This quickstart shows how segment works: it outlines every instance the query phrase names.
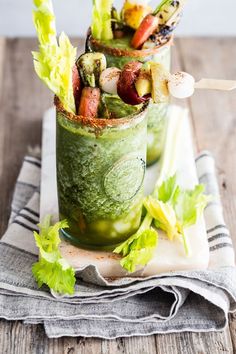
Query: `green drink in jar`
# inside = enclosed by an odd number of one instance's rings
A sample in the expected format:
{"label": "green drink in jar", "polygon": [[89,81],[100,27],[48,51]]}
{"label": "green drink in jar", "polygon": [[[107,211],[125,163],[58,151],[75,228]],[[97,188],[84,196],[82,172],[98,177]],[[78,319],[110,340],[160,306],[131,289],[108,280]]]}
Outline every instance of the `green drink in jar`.
{"label": "green drink in jar", "polygon": [[60,219],[68,219],[69,228],[62,231],[64,237],[74,244],[87,248],[104,249],[113,249],[115,245],[123,241],[136,231],[140,223],[142,208],[146,153],[146,138],[147,124],[146,115],[147,105],[142,106],[137,112],[124,118],[110,119],[95,118],[91,119],[81,116],[71,114],[65,110],[58,99],[56,99],[57,125],[57,178]]}
{"label": "green drink in jar", "polygon": [[[168,0],[162,0],[154,10],[148,5],[148,1],[134,0],[125,0],[121,12],[112,7],[114,1],[94,1],[92,17],[91,30],[88,35],[86,43],[86,51],[98,51],[104,53],[106,57],[108,67],[116,67],[121,69],[128,63],[134,61],[159,63],[168,71],[170,71],[171,51],[171,45],[173,37],[173,32],[179,22],[185,0],[176,1]],[[157,161],[161,155],[164,145],[166,121],[168,109],[168,102],[163,102],[150,102],[148,116],[147,164],[150,165]]]}

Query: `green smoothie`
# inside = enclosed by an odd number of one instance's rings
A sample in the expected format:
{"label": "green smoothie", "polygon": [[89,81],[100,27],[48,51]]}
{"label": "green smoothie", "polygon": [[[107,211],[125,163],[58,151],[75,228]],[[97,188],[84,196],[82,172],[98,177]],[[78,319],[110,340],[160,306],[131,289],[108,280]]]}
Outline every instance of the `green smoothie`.
{"label": "green smoothie", "polygon": [[141,107],[138,112],[125,118],[107,119],[89,119],[69,114],[57,102],[57,175],[59,206],[60,218],[69,220],[69,229],[63,230],[63,235],[73,243],[88,248],[113,249],[115,245],[126,239],[137,230],[140,223],[142,209],[143,189],[143,183],[145,171],[147,128],[146,112],[147,106]]}
{"label": "green smoothie", "polygon": [[[123,38],[101,41],[96,40],[91,37],[87,39],[88,49],[103,52],[107,58],[107,67],[117,67],[122,69],[125,64],[131,61],[139,61],[143,62],[152,61],[160,63],[169,71],[170,69],[170,61],[171,57],[170,44],[168,43],[160,47],[155,47],[151,49],[137,50],[133,49],[130,45],[132,34],[126,34]],[[147,165],[150,165],[157,161],[161,155],[164,145],[166,120],[168,108],[168,104],[166,103],[154,104],[150,103],[147,115],[148,117],[148,129],[147,152]],[[120,104],[124,104],[122,100]]]}

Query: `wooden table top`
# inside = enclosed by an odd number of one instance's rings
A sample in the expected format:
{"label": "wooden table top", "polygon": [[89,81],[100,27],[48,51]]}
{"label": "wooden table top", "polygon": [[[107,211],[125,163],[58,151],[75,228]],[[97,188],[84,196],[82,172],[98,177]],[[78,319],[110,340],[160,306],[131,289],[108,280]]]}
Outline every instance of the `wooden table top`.
{"label": "wooden table top", "polygon": [[[52,103],[52,96],[33,71],[31,51],[37,48],[36,40],[19,38],[10,39],[0,38],[0,164],[0,236],[5,231],[9,217],[11,200],[14,186],[23,158],[29,146],[41,145],[41,134],[42,114]],[[149,354],[156,353],[160,354],[231,353],[236,352],[236,315],[229,315],[229,325],[223,332],[213,333],[189,333],[158,335],[154,335],[147,337],[122,338],[112,341],[97,339],[71,338],[49,339],[47,338],[41,325],[24,325],[20,322],[0,321],[0,353],[25,354],[44,353],[67,354],[78,353],[91,354],[106,353]],[[228,93],[199,90],[191,98],[181,103],[189,108],[197,150],[208,149],[214,154],[218,171],[218,177],[224,209],[225,218],[233,238],[234,246],[236,246],[236,120],[236,99],[235,92]],[[173,49],[173,72],[180,69],[189,72],[197,79],[204,77],[236,79],[236,38],[182,38],[176,39]],[[82,39],[73,40],[82,50]]]}

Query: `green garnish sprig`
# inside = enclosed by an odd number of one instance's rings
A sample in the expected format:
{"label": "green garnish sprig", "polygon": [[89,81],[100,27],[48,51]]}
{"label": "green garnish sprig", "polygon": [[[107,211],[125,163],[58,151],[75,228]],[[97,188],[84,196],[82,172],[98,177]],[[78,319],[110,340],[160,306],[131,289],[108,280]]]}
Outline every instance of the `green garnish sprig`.
{"label": "green garnish sprig", "polygon": [[177,237],[182,237],[183,242],[186,255],[190,257],[191,252],[186,235],[186,229],[192,225],[196,224],[197,220],[201,216],[204,209],[208,203],[209,197],[204,194],[204,185],[200,184],[196,185],[194,189],[184,189],[179,186],[176,181],[176,175],[175,175],[165,180],[159,187],[157,187],[154,193],[155,197],[151,196],[145,198],[144,203],[145,208],[152,217],[156,228],[163,230],[171,241]]}
{"label": "green garnish sprig", "polygon": [[60,221],[51,226],[51,216],[47,215],[39,226],[40,232],[34,232],[34,236],[36,244],[39,250],[39,261],[33,264],[32,271],[34,277],[37,282],[40,288],[44,283],[52,290],[58,293],[63,294],[67,294],[71,295],[74,294],[74,288],[76,279],[74,270],[62,256],[59,249],[59,245],[61,241],[59,235],[59,230],[62,228],[67,228],[68,224],[66,220]]}

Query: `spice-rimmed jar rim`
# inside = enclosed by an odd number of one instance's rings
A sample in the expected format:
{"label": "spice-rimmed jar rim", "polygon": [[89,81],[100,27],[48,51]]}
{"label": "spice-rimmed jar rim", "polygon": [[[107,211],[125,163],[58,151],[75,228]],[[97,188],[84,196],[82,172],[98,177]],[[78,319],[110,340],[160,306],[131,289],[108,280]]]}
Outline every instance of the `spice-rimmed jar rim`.
{"label": "spice-rimmed jar rim", "polygon": [[138,111],[131,114],[125,117],[119,118],[111,118],[113,119],[105,118],[96,118],[86,117],[79,115],[77,115],[67,111],[63,106],[59,98],[56,95],[54,98],[54,102],[57,112],[59,112],[70,122],[76,124],[85,126],[96,129],[112,128],[116,128],[127,125],[131,125],[134,123],[138,123],[143,119],[143,115],[147,109],[150,101],[143,103],[142,107]]}
{"label": "spice-rimmed jar rim", "polygon": [[92,37],[92,35],[90,35],[89,41],[95,49],[95,50],[103,52],[103,53],[118,57],[123,57],[140,58],[150,56],[156,54],[163,49],[167,47],[170,47],[173,43],[173,34],[170,38],[166,43],[159,45],[155,46],[154,48],[146,49],[127,49],[112,47],[105,43]]}

